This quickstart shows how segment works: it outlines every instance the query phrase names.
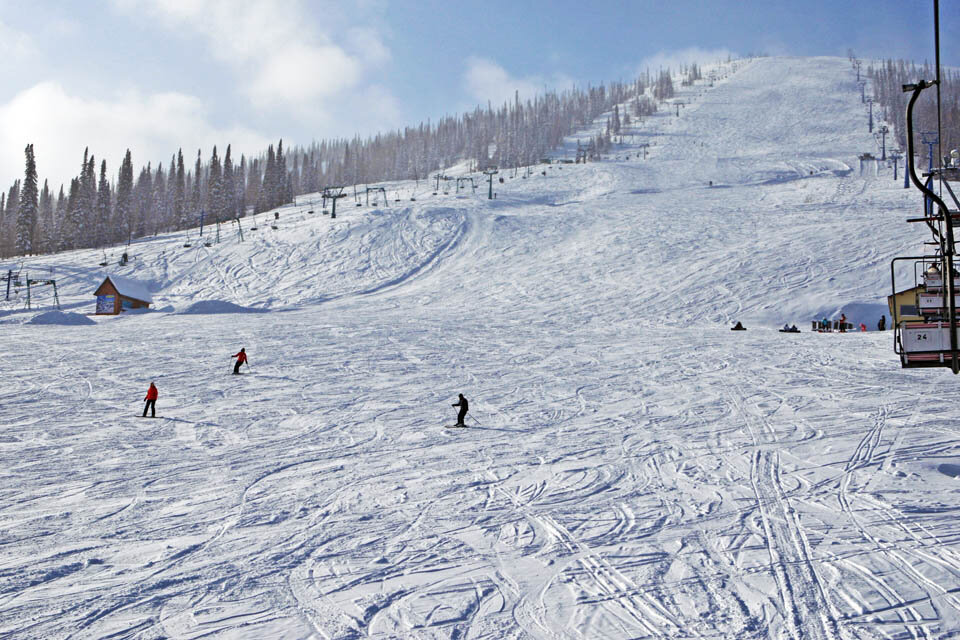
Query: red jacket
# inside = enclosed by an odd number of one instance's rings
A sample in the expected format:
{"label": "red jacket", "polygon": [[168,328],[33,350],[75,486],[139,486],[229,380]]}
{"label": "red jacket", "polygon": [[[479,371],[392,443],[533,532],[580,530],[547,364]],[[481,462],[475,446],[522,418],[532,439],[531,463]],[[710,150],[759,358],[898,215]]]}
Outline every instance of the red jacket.
{"label": "red jacket", "polygon": [[235,357],[238,358],[238,362],[241,364],[247,361],[247,356],[245,352],[242,351],[231,357]]}
{"label": "red jacket", "polygon": [[145,400],[156,400],[158,397],[158,390],[155,385],[151,384],[148,390],[146,395]]}

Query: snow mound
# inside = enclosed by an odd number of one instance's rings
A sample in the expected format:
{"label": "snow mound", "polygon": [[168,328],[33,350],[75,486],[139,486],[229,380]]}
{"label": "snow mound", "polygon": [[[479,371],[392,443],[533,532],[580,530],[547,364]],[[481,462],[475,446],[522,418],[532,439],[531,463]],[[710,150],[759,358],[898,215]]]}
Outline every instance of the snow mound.
{"label": "snow mound", "polygon": [[50,311],[36,315],[25,323],[27,324],[50,325],[92,325],[96,324],[93,320],[84,315],[75,313],[58,311]]}
{"label": "snow mound", "polygon": [[215,300],[203,300],[194,303],[184,310],[179,313],[184,314],[215,314],[238,313],[262,313],[266,310],[244,307],[227,301]]}

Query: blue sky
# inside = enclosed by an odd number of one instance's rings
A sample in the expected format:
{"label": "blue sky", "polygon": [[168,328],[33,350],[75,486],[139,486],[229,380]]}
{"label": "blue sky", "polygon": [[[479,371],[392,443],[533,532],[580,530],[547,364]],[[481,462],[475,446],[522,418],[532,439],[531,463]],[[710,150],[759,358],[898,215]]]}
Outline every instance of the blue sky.
{"label": "blue sky", "polygon": [[[85,145],[115,173],[125,148],[130,147],[136,164],[164,161],[181,146],[189,162],[200,147],[206,160],[213,145],[233,144],[236,152],[255,153],[282,136],[289,145],[321,138],[364,135],[466,110],[478,103],[555,88],[632,78],[645,68],[749,54],[845,56],[849,48],[861,56],[932,60],[932,2],[925,0],[827,2],[818,0],[749,2],[514,0],[490,0],[486,2],[357,0],[89,0],[0,0],[0,146],[0,184],[4,188],[22,173],[24,145],[34,142],[40,173],[56,186],[78,172]],[[941,35],[943,63],[960,67],[960,10],[955,0],[941,1]]]}

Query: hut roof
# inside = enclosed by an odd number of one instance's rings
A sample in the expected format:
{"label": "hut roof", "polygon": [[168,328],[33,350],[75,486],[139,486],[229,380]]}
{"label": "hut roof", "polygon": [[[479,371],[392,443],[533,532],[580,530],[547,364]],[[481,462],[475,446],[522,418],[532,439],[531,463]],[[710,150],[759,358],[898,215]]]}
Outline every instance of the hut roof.
{"label": "hut roof", "polygon": [[143,282],[124,277],[113,275],[108,275],[107,278],[113,285],[121,296],[128,297],[145,302],[152,303],[152,297]]}

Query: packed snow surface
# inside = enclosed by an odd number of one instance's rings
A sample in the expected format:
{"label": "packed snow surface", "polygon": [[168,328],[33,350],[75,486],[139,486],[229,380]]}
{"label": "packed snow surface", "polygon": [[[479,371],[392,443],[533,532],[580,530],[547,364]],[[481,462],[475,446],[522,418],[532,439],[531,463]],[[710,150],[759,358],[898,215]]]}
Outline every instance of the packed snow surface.
{"label": "packed snow surface", "polygon": [[[79,327],[4,325],[0,409],[0,638],[811,638],[816,639],[945,638],[960,633],[960,390],[949,370],[902,370],[892,348],[892,334],[872,331],[886,307],[891,257],[922,253],[925,233],[904,220],[916,215],[921,201],[886,168],[861,176],[857,155],[877,151],[849,62],[833,58],[768,58],[720,66],[717,81],[680,89],[680,115],[670,106],[636,124],[603,162],[501,172],[494,201],[480,191],[432,195],[432,184],[389,184],[390,203],[356,208],[346,199],[333,221],[315,205],[283,207],[276,229],[245,219],[245,242],[228,226],[220,244],[184,246],[182,232],[135,242],[118,274],[150,284],[156,308],[184,310],[196,303],[271,310],[261,314],[124,314]],[[65,310],[92,313],[101,254],[85,251],[28,259],[22,268],[55,276]],[[871,332],[811,334],[810,319],[844,314]],[[156,419],[138,417],[150,381],[159,388]],[[460,391],[471,401],[466,429],[450,429]],[[231,375],[232,357],[243,345],[251,360],[240,376]],[[779,334],[783,322],[797,323],[803,334]],[[4,312],[27,314],[18,298]],[[556,157],[573,157],[573,137]]]}
{"label": "packed snow surface", "polygon": [[27,320],[26,324],[45,325],[92,325],[97,323],[85,315],[78,313],[66,312],[55,310],[40,313]]}
{"label": "packed snow surface", "polygon": [[254,313],[261,312],[264,310],[252,309],[235,304],[231,302],[218,300],[201,300],[191,304],[180,313],[187,314],[214,314],[237,313]]}

